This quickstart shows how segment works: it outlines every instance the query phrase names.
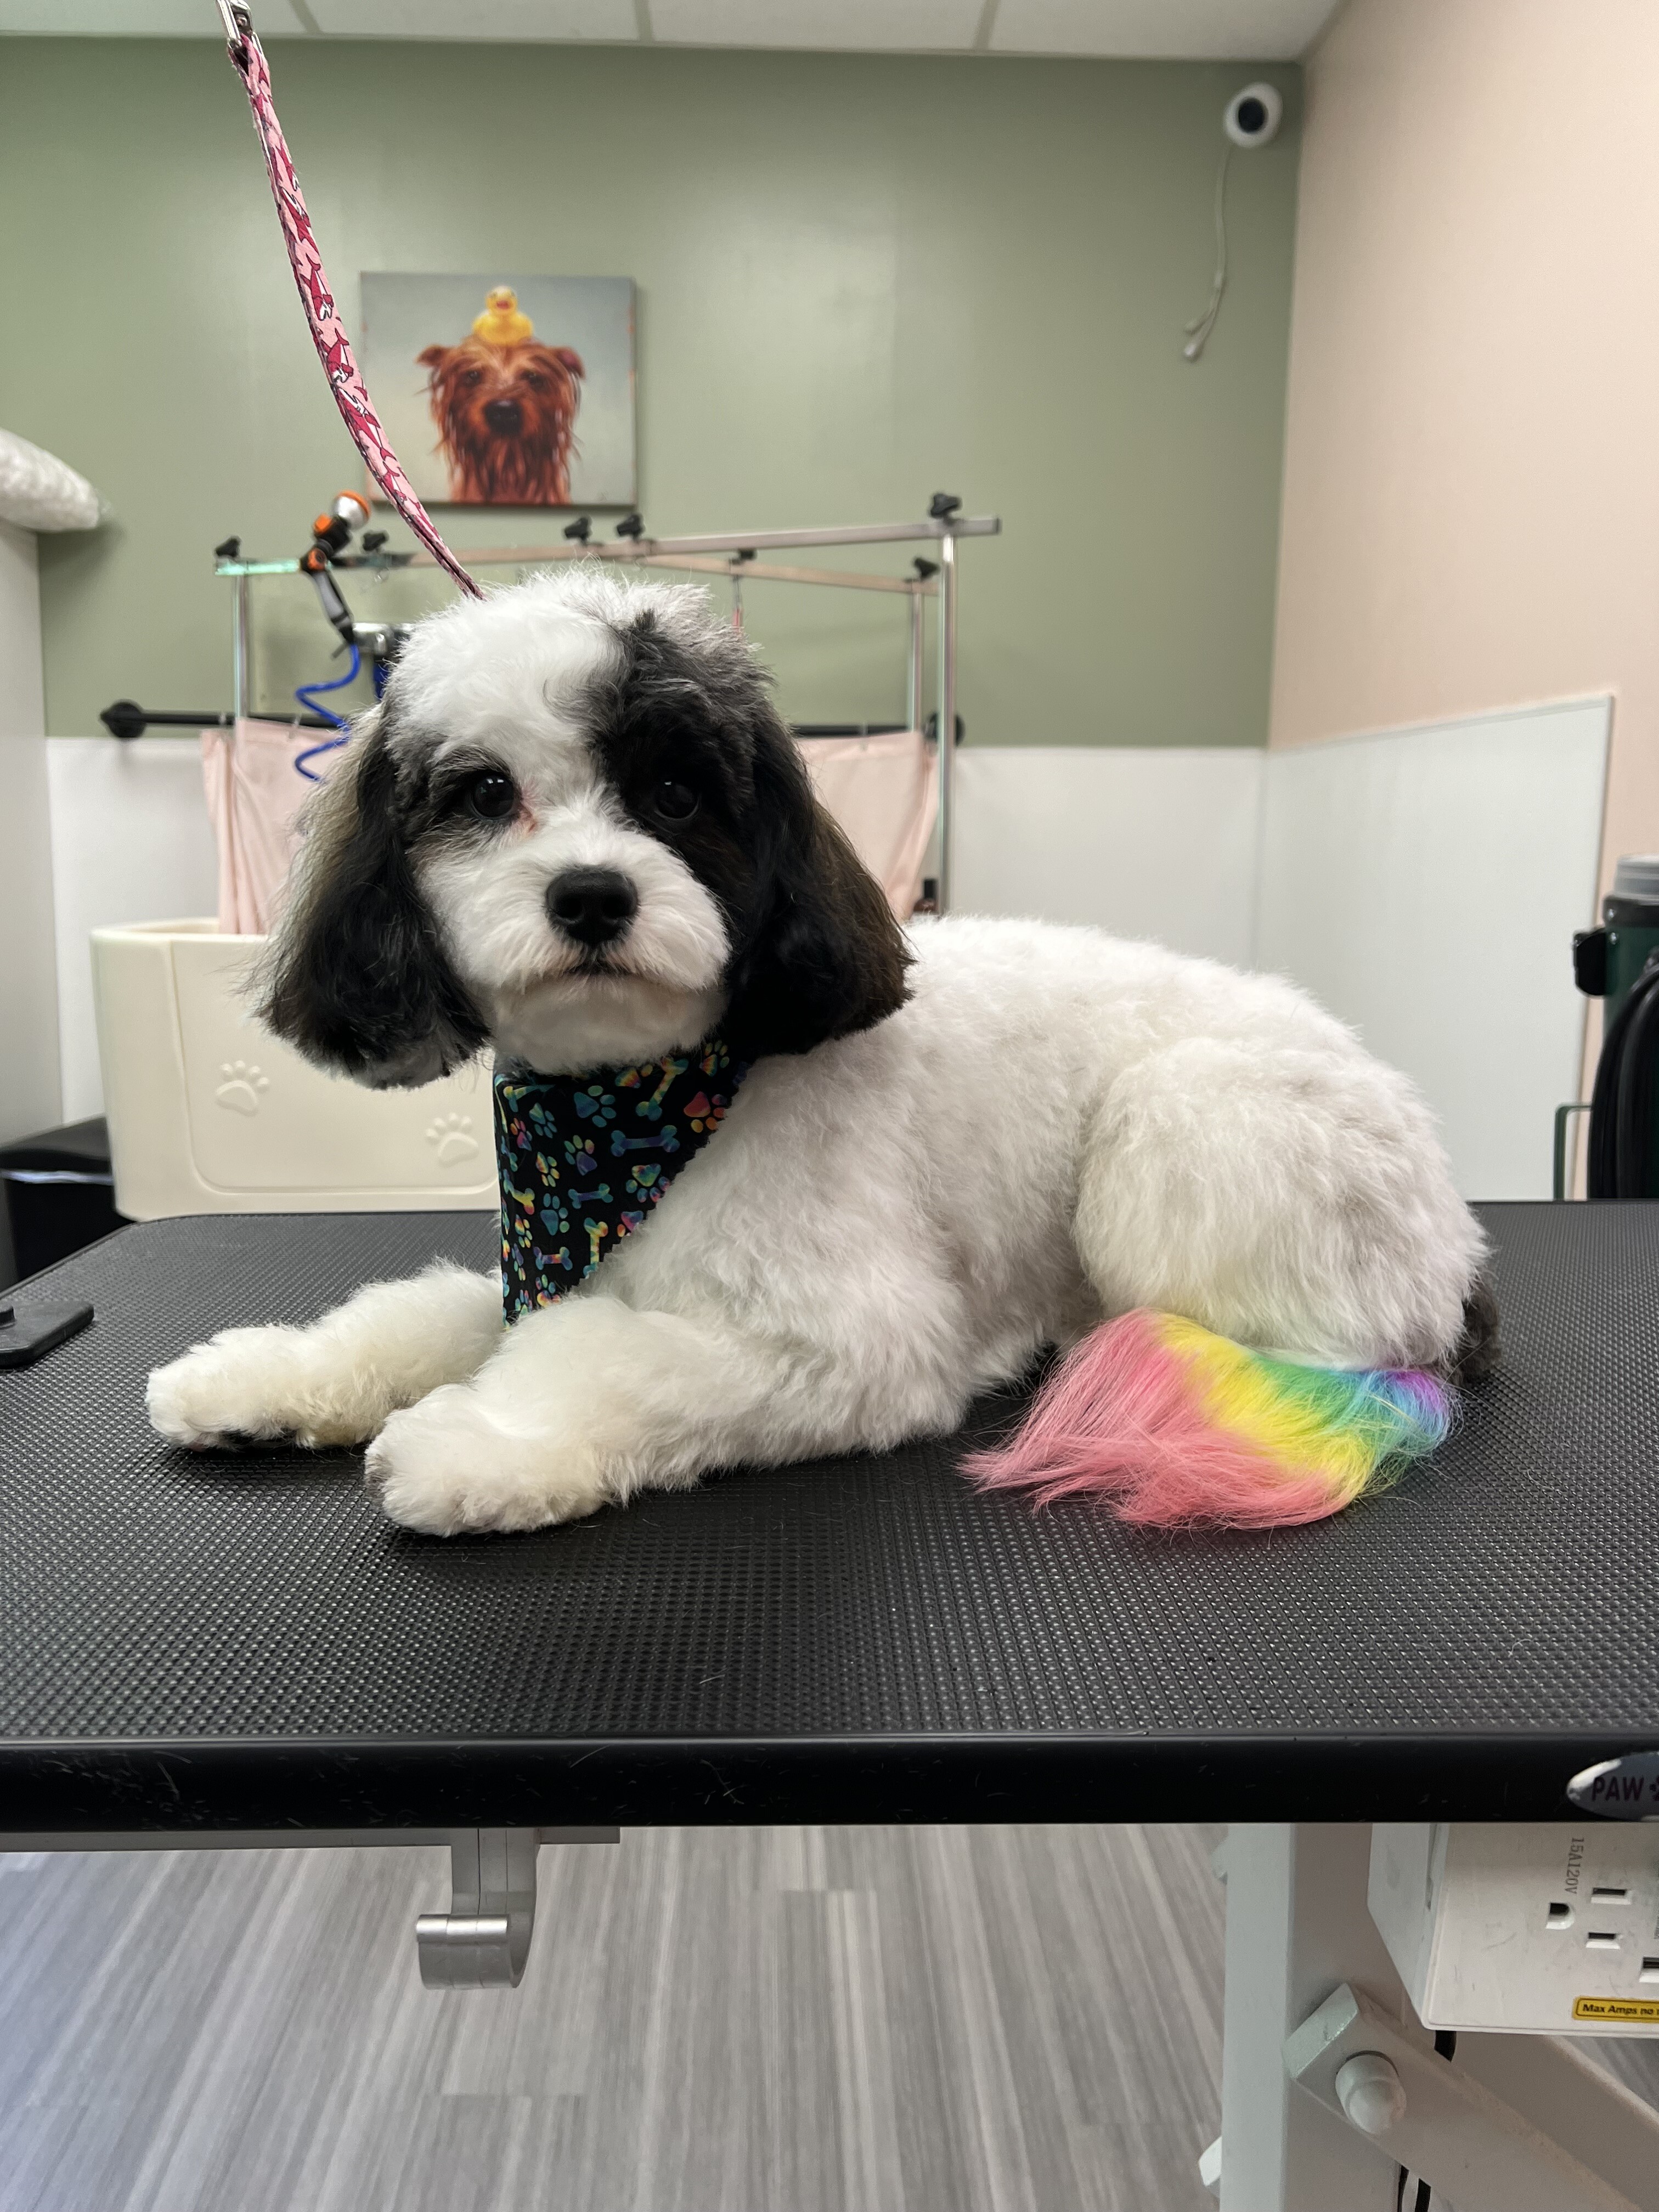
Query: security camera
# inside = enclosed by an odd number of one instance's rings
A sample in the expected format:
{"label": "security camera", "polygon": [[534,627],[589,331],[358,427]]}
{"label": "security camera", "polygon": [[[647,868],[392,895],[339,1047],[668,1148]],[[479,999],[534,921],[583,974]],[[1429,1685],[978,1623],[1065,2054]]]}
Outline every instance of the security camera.
{"label": "security camera", "polygon": [[1283,117],[1283,99],[1277,88],[1263,81],[1249,85],[1234,95],[1224,112],[1224,128],[1226,136],[1237,147],[1253,148],[1267,144],[1277,136]]}
{"label": "security camera", "polygon": [[1283,115],[1283,99],[1278,89],[1267,82],[1256,82],[1243,88],[1231,99],[1223,115],[1225,141],[1217,168],[1214,209],[1217,258],[1210,299],[1204,312],[1187,325],[1182,356],[1189,363],[1199,362],[1218,315],[1228,278],[1225,223],[1225,186],[1233,149],[1249,149],[1270,143],[1279,132]]}

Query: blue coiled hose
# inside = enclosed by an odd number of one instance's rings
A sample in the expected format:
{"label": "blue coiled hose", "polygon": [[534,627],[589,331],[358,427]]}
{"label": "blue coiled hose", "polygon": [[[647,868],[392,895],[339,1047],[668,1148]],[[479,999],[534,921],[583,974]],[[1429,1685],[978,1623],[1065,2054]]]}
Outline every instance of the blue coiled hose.
{"label": "blue coiled hose", "polygon": [[356,680],[361,672],[361,652],[354,642],[350,647],[350,663],[347,672],[337,679],[297,687],[295,695],[305,709],[325,717],[341,734],[332,738],[324,740],[299,755],[293,763],[297,771],[308,781],[319,781],[321,777],[307,765],[314,758],[344,744],[349,732],[349,722],[319,702],[317,695],[345,689]]}

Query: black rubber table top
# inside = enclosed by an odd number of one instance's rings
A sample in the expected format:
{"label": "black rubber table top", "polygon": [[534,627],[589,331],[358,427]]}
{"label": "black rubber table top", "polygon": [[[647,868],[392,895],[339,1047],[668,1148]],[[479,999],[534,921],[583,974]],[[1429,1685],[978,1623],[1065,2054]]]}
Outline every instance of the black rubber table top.
{"label": "black rubber table top", "polygon": [[[1302,1531],[1177,1538],[1131,1530],[1081,1504],[1047,1511],[975,1493],[953,1470],[962,1438],[714,1481],[538,1534],[435,1540],[400,1532],[379,1516],[349,1452],[189,1455],[160,1444],[143,1416],[146,1370],[223,1325],[310,1318],[370,1277],[408,1272],[437,1252],[488,1266],[495,1229],[486,1216],[262,1216],[179,1219],[128,1229],[36,1280],[38,1294],[91,1297],[95,1324],[32,1370],[0,1374],[0,1831],[837,1820],[1565,1816],[1565,1781],[1589,1760],[1659,1743],[1659,1206],[1490,1206],[1508,1358],[1448,1447],[1386,1497]],[[1004,1398],[969,1422],[975,1438],[1010,1415]]]}

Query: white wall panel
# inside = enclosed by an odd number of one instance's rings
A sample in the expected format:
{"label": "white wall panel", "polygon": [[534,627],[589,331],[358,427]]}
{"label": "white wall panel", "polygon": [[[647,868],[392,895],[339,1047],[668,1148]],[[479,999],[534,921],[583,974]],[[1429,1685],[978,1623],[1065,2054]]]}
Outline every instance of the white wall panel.
{"label": "white wall panel", "polygon": [[56,996],[36,543],[33,533],[0,522],[0,1143],[53,1125],[59,1116]]}
{"label": "white wall panel", "polygon": [[1268,755],[1254,964],[1290,975],[1359,1030],[1369,1048],[1414,1077],[1438,1113],[1462,1191],[1472,1199],[1548,1197],[1555,1105],[1577,1097],[1585,1005],[1571,979],[1571,934],[1593,921],[1611,702],[1596,698],[1280,750]]}
{"label": "white wall panel", "polygon": [[1261,793],[1266,754],[1253,748],[968,748],[956,756],[955,905],[958,909],[1093,924],[1117,935],[1151,938],[1178,950],[1243,965],[1249,958]]}
{"label": "white wall panel", "polygon": [[[1553,1108],[1577,1093],[1584,1005],[1571,984],[1569,939],[1591,918],[1610,703],[1601,699],[1264,754],[1250,749],[966,748],[957,756],[957,907],[1085,923],[1237,964],[1275,968],[1303,983],[1421,1085],[1443,1123],[1462,1188],[1474,1198],[1547,1195]],[[100,1110],[87,935],[94,926],[214,912],[215,865],[195,740],[148,738],[126,747],[104,738],[46,740],[64,1118]],[[44,855],[39,839],[24,854],[46,896]]]}
{"label": "white wall panel", "polygon": [[216,854],[204,800],[199,740],[149,738],[123,744],[106,738],[51,738],[45,742],[51,801],[52,909],[56,938],[63,1117],[69,1122],[102,1112],[102,1098],[94,1015],[88,939],[92,928],[123,922],[210,915],[216,911]]}

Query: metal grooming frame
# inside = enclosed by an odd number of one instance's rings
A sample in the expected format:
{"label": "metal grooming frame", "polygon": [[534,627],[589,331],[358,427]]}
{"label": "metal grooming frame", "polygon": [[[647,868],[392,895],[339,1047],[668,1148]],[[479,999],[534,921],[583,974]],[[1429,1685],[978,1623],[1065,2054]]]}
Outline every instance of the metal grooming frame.
{"label": "metal grooming frame", "polygon": [[[659,567],[727,577],[739,596],[744,580],[751,578],[904,595],[911,601],[908,699],[913,728],[924,726],[925,600],[937,601],[936,672],[938,750],[937,909],[949,910],[951,884],[954,742],[957,690],[957,540],[1000,534],[1000,517],[949,515],[915,522],[655,538],[647,536],[605,543],[568,542],[550,547],[459,549],[469,567],[535,566],[592,559],[630,567]],[[763,562],[755,556],[763,552],[878,544],[934,544],[940,550],[937,575],[896,577]],[[251,714],[251,607],[249,581],[254,576],[300,574],[300,561],[292,558],[264,562],[220,560],[215,573],[235,580],[233,666],[236,717]],[[344,554],[331,564],[343,570],[376,573],[438,567],[431,554]]]}

